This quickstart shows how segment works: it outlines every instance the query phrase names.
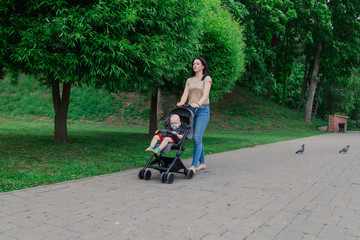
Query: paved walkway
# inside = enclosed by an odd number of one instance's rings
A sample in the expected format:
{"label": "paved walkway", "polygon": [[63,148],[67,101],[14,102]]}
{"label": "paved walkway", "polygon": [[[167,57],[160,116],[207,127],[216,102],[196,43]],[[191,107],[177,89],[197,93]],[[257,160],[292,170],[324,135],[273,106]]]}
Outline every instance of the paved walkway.
{"label": "paved walkway", "polygon": [[[174,185],[162,184],[159,179],[159,173],[154,170],[152,179],[148,181],[138,179],[137,174],[138,170],[134,170],[80,180],[0,194],[0,239],[38,240],[45,239],[53,240],[92,239],[110,240],[115,239],[151,239],[254,240],[322,240],[351,240],[360,239],[360,133],[349,132],[344,134],[336,133],[265,145],[207,156],[208,169],[197,173],[193,179],[189,180],[183,175],[176,175]],[[338,151],[347,144],[351,146],[348,154],[339,154]],[[304,143],[306,152],[302,155],[296,155],[295,151]],[[191,163],[187,158],[186,163]]]}

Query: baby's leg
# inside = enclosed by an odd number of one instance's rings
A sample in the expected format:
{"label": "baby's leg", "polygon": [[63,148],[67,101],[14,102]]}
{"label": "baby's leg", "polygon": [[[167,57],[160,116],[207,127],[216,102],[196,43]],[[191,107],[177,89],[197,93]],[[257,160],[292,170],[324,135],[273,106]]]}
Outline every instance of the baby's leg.
{"label": "baby's leg", "polygon": [[159,147],[162,151],[168,144],[168,143],[173,142],[174,142],[172,138],[168,137],[165,137],[161,143]]}
{"label": "baby's leg", "polygon": [[152,140],[150,144],[151,147],[155,147],[156,144],[159,140],[160,142],[160,135],[155,135]]}

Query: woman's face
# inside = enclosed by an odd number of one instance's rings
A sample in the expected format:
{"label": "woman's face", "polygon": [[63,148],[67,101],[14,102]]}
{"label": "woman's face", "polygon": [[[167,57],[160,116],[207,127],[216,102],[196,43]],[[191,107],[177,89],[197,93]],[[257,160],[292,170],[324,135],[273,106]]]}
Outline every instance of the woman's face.
{"label": "woman's face", "polygon": [[204,66],[200,60],[199,59],[195,59],[193,63],[193,70],[195,73],[202,72],[204,68]]}

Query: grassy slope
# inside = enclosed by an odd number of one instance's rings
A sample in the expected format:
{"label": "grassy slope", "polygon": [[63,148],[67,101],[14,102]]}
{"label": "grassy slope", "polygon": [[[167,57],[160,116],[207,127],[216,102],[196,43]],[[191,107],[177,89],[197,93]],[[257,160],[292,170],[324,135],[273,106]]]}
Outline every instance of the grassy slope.
{"label": "grassy slope", "polygon": [[318,119],[313,119],[311,125],[304,122],[302,113],[293,111],[257,96],[242,88],[236,87],[232,93],[226,94],[220,102],[213,104],[212,108],[213,112],[213,117],[211,125],[215,128],[217,127],[232,130],[247,130],[254,131],[264,130],[262,131],[271,130],[289,130],[294,129],[313,130],[322,125],[328,124]]}
{"label": "grassy slope", "polygon": [[[148,146],[150,139],[146,134],[148,129],[146,124],[129,125],[133,118],[140,118],[135,113],[135,109],[132,117],[128,114],[127,122],[119,121],[127,118],[112,116],[111,120],[101,122],[69,121],[68,132],[70,139],[70,144],[61,144],[52,142],[53,132],[53,126],[51,118],[42,118],[29,115],[25,118],[8,114],[0,118],[0,191],[7,191],[80,178],[141,167],[145,164],[150,155],[143,150]],[[211,122],[204,137],[205,150],[207,154],[225,151],[267,143],[320,134],[316,129],[317,126],[327,124],[319,121],[311,124],[305,124],[301,115],[255,96],[249,92],[238,87],[232,94],[227,94],[222,101],[212,104]],[[181,158],[190,158],[192,153],[192,141],[186,141],[186,150]],[[166,102],[173,106],[177,99],[168,99]],[[20,96],[14,92],[14,96],[21,100]],[[2,99],[6,98],[6,94],[2,93]],[[35,89],[36,93],[41,90]],[[15,104],[17,108],[22,107]],[[41,94],[46,96],[46,92]]]}

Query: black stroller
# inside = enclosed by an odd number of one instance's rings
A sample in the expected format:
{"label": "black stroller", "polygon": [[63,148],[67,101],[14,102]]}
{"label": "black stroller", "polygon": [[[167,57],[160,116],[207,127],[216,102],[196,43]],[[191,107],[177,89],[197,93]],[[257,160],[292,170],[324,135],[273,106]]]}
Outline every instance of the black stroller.
{"label": "black stroller", "polygon": [[[151,178],[151,171],[147,168],[152,168],[161,172],[160,179],[162,183],[168,182],[166,183],[172,184],[174,180],[174,175],[172,172],[184,174],[189,180],[194,176],[194,172],[185,167],[183,163],[180,158],[185,149],[183,146],[186,139],[192,139],[193,135],[193,123],[194,113],[189,109],[185,107],[176,107],[167,114],[164,124],[165,129],[159,131],[170,132],[170,117],[174,114],[180,115],[181,125],[184,129],[184,134],[177,144],[175,143],[169,143],[162,151],[159,155],[154,153],[150,158],[146,164],[138,173],[138,178],[148,180]],[[178,150],[175,157],[166,157],[161,155],[168,152],[172,149]],[[159,146],[159,142],[155,147]]]}

